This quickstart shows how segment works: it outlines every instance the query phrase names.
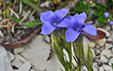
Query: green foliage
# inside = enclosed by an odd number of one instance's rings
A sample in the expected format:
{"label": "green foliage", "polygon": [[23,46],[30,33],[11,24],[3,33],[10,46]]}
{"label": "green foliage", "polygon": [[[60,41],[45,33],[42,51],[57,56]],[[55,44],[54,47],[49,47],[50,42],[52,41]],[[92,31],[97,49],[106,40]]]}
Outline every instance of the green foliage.
{"label": "green foliage", "polygon": [[[79,4],[74,8],[75,14],[77,13],[86,12],[88,15],[90,12],[90,7],[89,6],[85,1],[81,0],[77,3]],[[93,5],[94,5],[94,4],[93,3]]]}
{"label": "green foliage", "polygon": [[33,0],[20,0],[33,8],[36,8],[38,5],[38,3]]}
{"label": "green foliage", "polygon": [[112,65],[112,70],[113,68],[113,63]]}
{"label": "green foliage", "polygon": [[22,8],[21,13],[21,15],[20,13],[19,19],[17,19],[13,17],[12,18],[9,14],[9,7],[4,11],[3,15],[8,18],[9,18],[18,23],[21,19],[22,17],[23,10],[23,6],[22,2],[20,2],[21,6],[21,10]]}
{"label": "green foliage", "polygon": [[42,24],[43,23],[39,20],[35,20],[35,21],[28,22],[26,23],[22,23],[23,26],[28,27],[34,27]]}
{"label": "green foliage", "polygon": [[90,47],[88,47],[86,51],[84,53],[83,58],[82,58],[84,63],[88,70],[89,71],[93,71],[92,64],[93,66],[93,55],[90,49]]}
{"label": "green foliage", "polygon": [[102,25],[103,25],[109,21],[106,20],[108,19],[104,17],[104,14],[106,11],[107,6],[103,6],[99,4],[96,4],[95,8],[96,10],[94,12],[93,17],[96,18],[97,18],[99,24]]}

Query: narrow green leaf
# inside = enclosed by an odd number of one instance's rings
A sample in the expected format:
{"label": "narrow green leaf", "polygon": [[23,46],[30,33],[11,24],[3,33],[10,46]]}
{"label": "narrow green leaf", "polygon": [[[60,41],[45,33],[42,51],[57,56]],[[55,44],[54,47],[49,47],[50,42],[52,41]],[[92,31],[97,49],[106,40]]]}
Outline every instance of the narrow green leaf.
{"label": "narrow green leaf", "polygon": [[21,13],[19,17],[18,22],[21,20],[23,11],[23,6],[22,2],[20,2],[21,6],[21,10],[22,8]]}
{"label": "narrow green leaf", "polygon": [[26,27],[34,27],[42,24],[43,23],[39,20],[37,20],[35,21],[28,22],[26,23],[21,24]]}
{"label": "narrow green leaf", "polygon": [[112,65],[112,70],[113,68],[113,63]]}
{"label": "narrow green leaf", "polygon": [[33,0],[20,0],[23,2],[34,8],[37,8],[35,7],[39,4],[37,3]]}
{"label": "narrow green leaf", "polygon": [[15,18],[8,15],[6,17],[10,18],[11,19],[16,22],[17,22],[19,21]]}

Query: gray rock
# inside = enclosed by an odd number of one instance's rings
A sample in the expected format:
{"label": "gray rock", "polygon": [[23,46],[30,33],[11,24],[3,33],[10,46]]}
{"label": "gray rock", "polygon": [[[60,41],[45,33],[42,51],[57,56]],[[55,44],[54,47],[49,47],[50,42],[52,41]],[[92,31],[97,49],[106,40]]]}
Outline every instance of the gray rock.
{"label": "gray rock", "polygon": [[108,63],[111,67],[113,63],[113,58],[111,58]]}
{"label": "gray rock", "polygon": [[107,65],[103,65],[104,70],[108,71],[112,71],[112,67],[111,67]]}
{"label": "gray rock", "polygon": [[8,57],[10,61],[14,60],[14,56],[11,52],[7,51]]}
{"label": "gray rock", "polygon": [[17,47],[19,48],[14,48],[14,53],[16,54],[24,52],[24,48],[22,47]]}
{"label": "gray rock", "polygon": [[99,71],[105,71],[103,67],[101,66],[99,69]]}
{"label": "gray rock", "polygon": [[93,66],[96,68],[100,67],[97,65],[99,64],[95,62],[94,64],[93,62]]}
{"label": "gray rock", "polygon": [[87,66],[83,66],[81,70],[82,71],[88,71],[86,67]]}
{"label": "gray rock", "polygon": [[29,71],[31,67],[31,66],[30,62],[27,62],[23,64],[19,69],[19,71]]}
{"label": "gray rock", "polygon": [[105,56],[101,56],[100,61],[103,63],[107,63],[108,61],[108,60]]}
{"label": "gray rock", "polygon": [[110,37],[110,33],[107,31],[101,28],[97,28],[97,29],[102,31],[106,33],[106,37]]}
{"label": "gray rock", "polygon": [[103,47],[99,48],[100,51],[103,51],[105,48],[105,46],[101,46]]}
{"label": "gray rock", "polygon": [[104,26],[104,29],[108,31],[111,29],[109,25],[105,25],[107,26]]}
{"label": "gray rock", "polygon": [[59,61],[58,60],[56,56],[54,56],[51,60],[47,61],[46,61],[49,55],[50,51],[50,44],[48,44],[44,41],[43,40],[43,36],[39,35],[37,36],[35,36],[32,41],[32,42],[24,46],[25,47],[25,51],[22,53],[20,54],[27,59],[32,65],[35,65],[33,66],[37,69],[35,69],[36,71],[41,70],[45,70],[46,68],[46,71],[60,71],[60,68],[63,68]]}
{"label": "gray rock", "polygon": [[36,71],[32,69],[31,69],[30,71]]}
{"label": "gray rock", "polygon": [[108,42],[112,42],[113,41],[112,38],[108,38],[107,40]]}
{"label": "gray rock", "polygon": [[113,55],[113,47],[111,51],[112,53]]}
{"label": "gray rock", "polygon": [[101,54],[101,57],[104,56],[108,58],[109,59],[112,55],[111,51],[109,50],[103,50]]}
{"label": "gray rock", "polygon": [[102,38],[104,39],[101,39],[95,42],[101,46],[103,46],[105,44],[106,40],[106,38]]}
{"label": "gray rock", "polygon": [[27,60],[25,58],[18,54],[17,55],[16,53],[15,58],[17,58],[23,63],[25,63]]}
{"label": "gray rock", "polygon": [[98,71],[98,69],[93,66],[93,70],[96,71]]}
{"label": "gray rock", "polygon": [[96,47],[96,48],[100,48],[101,46],[97,44]]}
{"label": "gray rock", "polygon": [[15,55],[15,58],[12,62],[12,66],[17,66],[15,67],[20,68],[23,64],[23,62],[19,59],[17,55]]}
{"label": "gray rock", "polygon": [[106,43],[105,45],[105,49],[111,49],[109,48],[113,47],[113,45],[111,44]]}
{"label": "gray rock", "polygon": [[96,44],[97,43],[92,42],[88,44],[90,45],[89,46],[92,48],[94,48]]}
{"label": "gray rock", "polygon": [[10,61],[7,54],[6,49],[5,51],[4,47],[0,46],[0,71],[13,71],[12,67],[11,66]]}
{"label": "gray rock", "polygon": [[88,21],[87,23],[93,24],[93,21]]}
{"label": "gray rock", "polygon": [[2,15],[2,10],[0,8],[0,15]]}
{"label": "gray rock", "polygon": [[1,22],[2,18],[0,15],[0,20]]}

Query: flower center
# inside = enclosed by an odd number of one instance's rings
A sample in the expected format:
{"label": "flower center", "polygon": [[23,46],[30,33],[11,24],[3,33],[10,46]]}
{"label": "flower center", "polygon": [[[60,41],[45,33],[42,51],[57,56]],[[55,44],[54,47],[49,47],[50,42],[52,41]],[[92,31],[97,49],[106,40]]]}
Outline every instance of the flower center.
{"label": "flower center", "polygon": [[54,27],[55,26],[59,23],[56,19],[54,22],[53,22]]}
{"label": "flower center", "polygon": [[82,32],[82,29],[78,28],[75,28],[75,31],[80,32]]}

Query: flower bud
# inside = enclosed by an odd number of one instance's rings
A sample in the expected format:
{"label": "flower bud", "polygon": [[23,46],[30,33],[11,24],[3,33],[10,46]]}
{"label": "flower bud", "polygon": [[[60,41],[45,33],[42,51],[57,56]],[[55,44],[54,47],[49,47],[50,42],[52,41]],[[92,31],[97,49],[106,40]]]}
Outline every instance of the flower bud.
{"label": "flower bud", "polygon": [[113,25],[113,21],[109,21],[110,24]]}
{"label": "flower bud", "polygon": [[109,13],[107,12],[105,13],[104,14],[105,18],[108,18],[109,17]]}

